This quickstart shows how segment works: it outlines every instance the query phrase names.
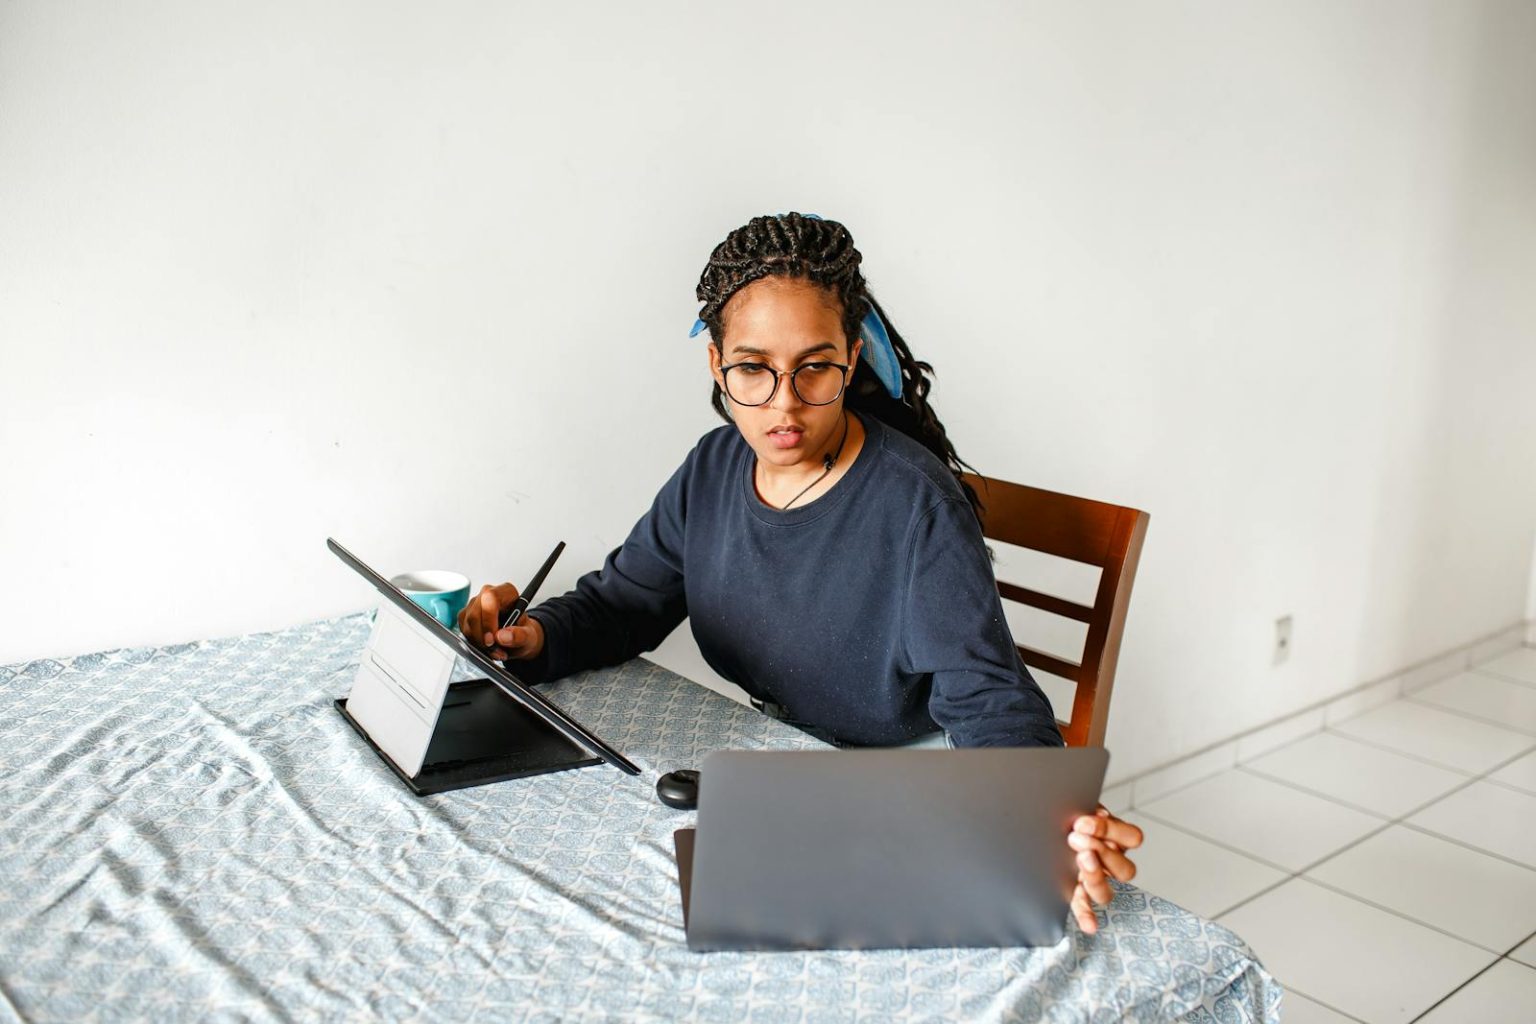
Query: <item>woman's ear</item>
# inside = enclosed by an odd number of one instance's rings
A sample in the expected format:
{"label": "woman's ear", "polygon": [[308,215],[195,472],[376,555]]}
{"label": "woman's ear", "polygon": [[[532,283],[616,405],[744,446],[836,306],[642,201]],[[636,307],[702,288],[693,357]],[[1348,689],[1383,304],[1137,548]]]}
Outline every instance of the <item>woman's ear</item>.
{"label": "woman's ear", "polygon": [[711,375],[717,385],[723,389],[723,375],[720,369],[721,364],[720,352],[716,345],[711,341],[706,344],[708,363]]}
{"label": "woman's ear", "polygon": [[849,351],[849,362],[850,368],[856,368],[864,343],[862,338],[856,338],[853,343]]}

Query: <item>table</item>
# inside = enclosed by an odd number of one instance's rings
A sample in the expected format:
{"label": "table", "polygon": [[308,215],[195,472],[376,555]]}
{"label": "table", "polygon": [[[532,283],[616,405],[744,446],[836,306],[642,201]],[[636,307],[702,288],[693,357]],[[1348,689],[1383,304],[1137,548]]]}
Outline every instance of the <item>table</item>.
{"label": "table", "polygon": [[364,612],[273,632],[0,666],[0,1015],[25,1020],[300,1020],[355,1018],[517,1021],[640,1020],[736,1022],[1133,1020],[1278,1021],[1281,989],[1232,932],[1132,886],[1117,885],[1106,927],[1091,937],[1072,927],[1058,946],[1040,949],[694,954],[685,949],[670,833],[694,817],[665,808],[652,795],[657,776],[721,748],[800,749],[822,746],[808,736],[643,660],[549,684],[544,692],[645,769],[636,779],[604,765],[419,799],[405,790],[330,705],[349,689],[370,625]]}

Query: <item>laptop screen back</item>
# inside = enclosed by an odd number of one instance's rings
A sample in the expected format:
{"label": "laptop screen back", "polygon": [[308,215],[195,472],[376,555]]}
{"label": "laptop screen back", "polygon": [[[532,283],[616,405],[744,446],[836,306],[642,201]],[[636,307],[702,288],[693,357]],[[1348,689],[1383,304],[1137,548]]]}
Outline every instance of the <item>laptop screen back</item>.
{"label": "laptop screen back", "polygon": [[726,751],[711,754],[703,763],[687,927],[689,947],[700,950],[1037,946],[1061,941],[1076,871],[1073,853],[1064,840],[1074,818],[1095,808],[1109,757],[1102,748],[991,748],[987,749],[764,752]]}

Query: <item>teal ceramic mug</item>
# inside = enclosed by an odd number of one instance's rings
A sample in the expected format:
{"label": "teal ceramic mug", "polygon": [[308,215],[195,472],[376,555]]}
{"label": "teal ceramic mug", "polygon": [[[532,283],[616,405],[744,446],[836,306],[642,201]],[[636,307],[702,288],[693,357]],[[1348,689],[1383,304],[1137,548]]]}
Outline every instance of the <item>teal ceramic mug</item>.
{"label": "teal ceramic mug", "polygon": [[414,602],[450,630],[457,630],[459,612],[467,605],[471,584],[467,577],[451,571],[435,570],[423,570],[400,574],[391,578],[390,582]]}

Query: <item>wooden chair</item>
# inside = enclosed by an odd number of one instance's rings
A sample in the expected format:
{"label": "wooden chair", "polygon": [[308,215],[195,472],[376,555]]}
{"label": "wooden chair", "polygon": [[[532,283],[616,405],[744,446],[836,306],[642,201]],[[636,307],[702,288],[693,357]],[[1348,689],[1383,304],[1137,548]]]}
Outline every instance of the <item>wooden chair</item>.
{"label": "wooden chair", "polygon": [[1001,597],[1089,625],[1079,663],[1075,664],[1020,643],[1016,647],[1026,665],[1076,682],[1070,722],[1059,722],[1068,746],[1103,746],[1119,649],[1134,580],[1150,516],[1147,512],[966,473],[963,478],[975,489],[984,506],[983,534],[990,539],[1100,567],[1102,573],[1092,607],[999,580]]}

